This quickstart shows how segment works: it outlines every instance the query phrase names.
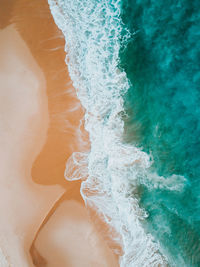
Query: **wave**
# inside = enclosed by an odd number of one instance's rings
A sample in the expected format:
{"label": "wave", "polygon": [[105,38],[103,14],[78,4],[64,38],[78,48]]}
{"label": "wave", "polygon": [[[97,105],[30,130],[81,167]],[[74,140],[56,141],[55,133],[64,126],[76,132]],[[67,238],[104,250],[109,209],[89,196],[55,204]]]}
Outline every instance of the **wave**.
{"label": "wave", "polygon": [[[155,241],[152,235],[146,233],[141,222],[147,217],[147,213],[139,206],[138,193],[138,183],[144,183],[147,172],[152,163],[150,156],[137,148],[123,142],[124,124],[123,120],[124,112],[124,104],[123,97],[130,85],[125,72],[119,68],[119,54],[121,43],[127,41],[129,36],[128,30],[123,42],[122,33],[124,26],[120,17],[120,1],[104,0],[48,0],[52,14],[56,23],[63,33],[66,41],[65,50],[67,55],[66,60],[71,78],[79,99],[86,110],[85,117],[85,127],[89,134],[91,145],[90,153],[74,153],[68,161],[66,165],[65,178],[69,180],[82,179],[81,193],[87,206],[95,209],[104,220],[117,234],[111,230],[110,234],[113,240],[121,245],[124,254],[120,257],[120,266],[147,267],[152,266],[168,266],[166,257],[161,254],[161,248]],[[172,185],[174,180],[180,183],[177,190],[182,190],[182,177],[173,177],[172,183],[167,183],[164,187],[175,189]],[[164,178],[156,178],[156,174],[148,178],[157,181],[157,187],[163,185]]]}

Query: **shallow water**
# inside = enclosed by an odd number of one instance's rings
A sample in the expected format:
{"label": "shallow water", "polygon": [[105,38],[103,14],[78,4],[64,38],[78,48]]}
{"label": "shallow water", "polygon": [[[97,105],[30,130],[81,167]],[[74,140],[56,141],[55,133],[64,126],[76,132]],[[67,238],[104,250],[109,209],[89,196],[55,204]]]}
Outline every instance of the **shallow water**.
{"label": "shallow water", "polygon": [[[200,162],[199,149],[199,78],[199,1],[167,1],[169,2],[124,0],[119,1],[105,0],[100,1],[96,0],[49,0],[50,7],[55,20],[65,36],[67,57],[66,62],[79,99],[86,110],[85,126],[90,135],[91,149],[89,153],[74,153],[67,164],[65,174],[67,181],[82,179],[81,192],[87,206],[99,214],[100,219],[106,222],[108,226],[104,234],[109,236],[109,244],[120,257],[121,266],[186,266],[200,266],[199,213],[200,205],[199,188]],[[53,172],[49,172],[42,183],[52,184],[56,183],[53,178]],[[37,174],[38,161],[32,170]],[[54,172],[58,170],[57,165],[51,165]],[[49,147],[54,144],[50,142]],[[119,245],[123,250],[122,254]]]}

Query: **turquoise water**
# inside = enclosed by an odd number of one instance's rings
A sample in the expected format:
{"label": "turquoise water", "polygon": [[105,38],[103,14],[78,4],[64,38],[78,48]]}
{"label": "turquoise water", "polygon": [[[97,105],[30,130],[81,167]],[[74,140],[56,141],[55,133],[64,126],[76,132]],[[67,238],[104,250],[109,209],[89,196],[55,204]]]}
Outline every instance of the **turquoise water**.
{"label": "turquoise water", "polygon": [[[77,94],[85,110],[85,127],[89,134],[91,149],[86,153],[74,152],[66,165],[65,178],[70,181],[81,179],[81,193],[87,207],[94,209],[100,218],[108,224],[108,232],[104,233],[112,242],[108,244],[118,256],[121,267],[165,267],[169,265],[177,267],[195,267],[200,266],[200,119],[200,43],[199,39],[200,31],[200,0],[196,1],[104,0],[48,0],[55,22],[63,32],[66,41],[65,50],[67,52],[66,63]],[[121,255],[115,244],[120,245],[123,251]]]}
{"label": "turquoise water", "polygon": [[[175,187],[181,178],[182,184],[180,188],[176,190],[154,185],[154,181],[139,184],[140,205],[147,210],[149,216],[143,224],[147,231],[151,233],[160,244],[168,258],[171,266],[200,266],[200,13],[200,0],[175,0],[171,1],[147,0],[123,0],[122,7],[122,18],[125,25],[133,35],[126,48],[121,49],[120,57],[121,61],[121,66],[127,73],[131,86],[125,97],[125,110],[128,115],[125,119],[125,141],[134,145],[151,155],[153,161],[149,173],[156,173],[166,180],[173,179]],[[148,175],[144,178],[148,181]]]}

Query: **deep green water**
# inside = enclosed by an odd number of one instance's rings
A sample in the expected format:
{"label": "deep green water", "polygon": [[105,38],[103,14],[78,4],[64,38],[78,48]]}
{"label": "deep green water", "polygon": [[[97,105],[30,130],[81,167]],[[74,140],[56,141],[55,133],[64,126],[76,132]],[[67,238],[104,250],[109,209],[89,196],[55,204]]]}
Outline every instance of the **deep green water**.
{"label": "deep green water", "polygon": [[126,49],[121,49],[121,66],[125,70],[132,85],[125,98],[125,107],[128,117],[125,121],[125,140],[141,148],[146,152],[152,155],[154,162],[149,172],[154,172],[168,180],[173,174],[184,176],[184,187],[179,190],[174,190],[155,188],[140,184],[140,194],[141,200],[140,205],[148,211],[149,216],[144,225],[147,230],[158,240],[169,259],[172,266],[200,266],[200,0],[165,1],[157,0],[123,0],[122,15],[125,26],[134,34]]}

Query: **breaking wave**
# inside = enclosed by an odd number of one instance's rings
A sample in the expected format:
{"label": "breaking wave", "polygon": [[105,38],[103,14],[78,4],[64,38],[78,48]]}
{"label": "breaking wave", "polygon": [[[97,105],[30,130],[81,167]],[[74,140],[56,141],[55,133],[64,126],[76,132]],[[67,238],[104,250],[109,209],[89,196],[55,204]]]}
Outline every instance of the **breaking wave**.
{"label": "breaking wave", "polygon": [[127,42],[131,35],[125,29],[120,17],[120,1],[104,0],[49,0],[50,8],[56,23],[63,33],[65,37],[66,62],[68,66],[70,75],[79,98],[86,111],[85,116],[85,127],[89,134],[92,149],[87,153],[75,152],[66,164],[65,176],[67,180],[82,179],[81,193],[87,206],[95,209],[108,225],[110,229],[110,237],[122,247],[123,253],[120,258],[120,266],[148,267],[152,266],[168,266],[167,260],[159,244],[155,242],[152,235],[146,232],[142,226],[142,221],[149,215],[139,206],[138,191],[138,184],[145,184],[150,188],[155,186],[172,190],[183,190],[184,184],[184,177],[174,175],[167,180],[155,174],[147,174],[153,161],[148,154],[133,146],[123,141],[124,127],[123,117],[125,117],[123,97],[130,85],[125,72],[119,68],[119,53],[121,45]]}

